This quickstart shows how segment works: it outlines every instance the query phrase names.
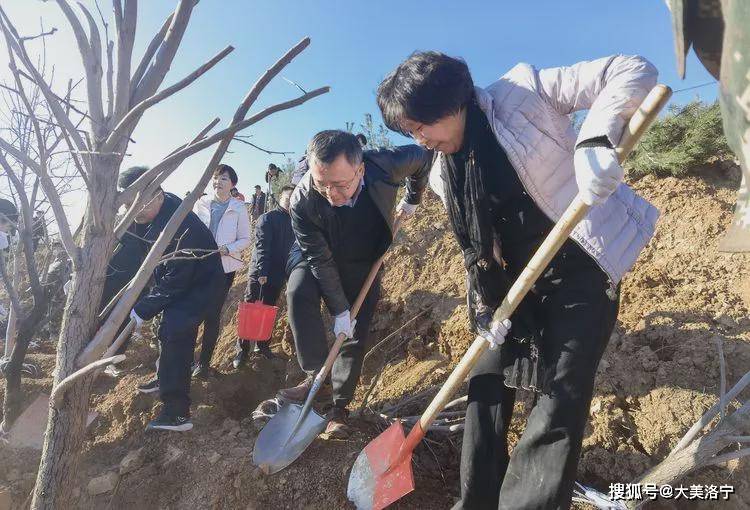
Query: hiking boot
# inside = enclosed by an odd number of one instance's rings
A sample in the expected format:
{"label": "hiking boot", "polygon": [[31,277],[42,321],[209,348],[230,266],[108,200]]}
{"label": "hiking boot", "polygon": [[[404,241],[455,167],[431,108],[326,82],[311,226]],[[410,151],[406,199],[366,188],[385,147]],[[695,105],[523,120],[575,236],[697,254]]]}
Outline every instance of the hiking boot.
{"label": "hiking boot", "polygon": [[248,357],[248,353],[242,350],[241,350],[239,351],[238,351],[234,358],[232,362],[232,364],[235,369],[239,369],[244,363]]}
{"label": "hiking boot", "polygon": [[192,430],[193,425],[189,417],[185,416],[172,416],[162,411],[156,418],[149,422],[146,428],[147,431],[152,430],[161,430],[182,432]]}
{"label": "hiking boot", "polygon": [[139,393],[146,394],[154,393],[159,391],[159,382],[157,378],[155,378],[145,383],[137,386],[137,390]]}
{"label": "hiking boot", "polygon": [[334,406],[328,414],[329,421],[324,432],[328,439],[347,439],[351,433],[351,429],[347,423],[348,411],[344,408]]}
{"label": "hiking boot", "polygon": [[203,364],[199,362],[193,365],[192,376],[194,378],[202,380],[207,380],[209,375],[209,366]]}
{"label": "hiking boot", "polygon": [[[305,401],[314,380],[314,375],[308,375],[301,383],[296,386],[289,388],[281,389],[277,394],[285,401],[289,401],[295,403],[301,403]],[[323,402],[331,399],[332,393],[330,381],[326,380],[322,385],[316,395],[315,400],[317,402]]]}

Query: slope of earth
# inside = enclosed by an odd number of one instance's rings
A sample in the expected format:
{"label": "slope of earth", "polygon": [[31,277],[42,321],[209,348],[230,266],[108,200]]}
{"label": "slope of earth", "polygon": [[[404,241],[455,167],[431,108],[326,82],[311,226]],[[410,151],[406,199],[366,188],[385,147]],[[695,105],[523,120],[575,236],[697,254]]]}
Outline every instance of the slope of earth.
{"label": "slope of earth", "polygon": [[[418,415],[473,339],[467,330],[463,263],[439,201],[430,194],[414,219],[405,226],[386,262],[382,301],[373,324],[372,345],[378,345],[365,360],[362,380],[351,410],[362,411],[348,440],[317,439],[298,461],[278,474],[266,478],[249,460],[257,433],[249,416],[256,405],[287,383],[296,383],[300,375],[285,328],[284,310],[274,335],[277,360],[260,360],[236,372],[231,367],[236,327],[234,313],[245,282],[239,277],[225,310],[223,333],[213,362],[220,373],[206,382],[193,382],[194,431],[183,434],[146,434],[143,427],[159,406],[152,396],[135,394],[135,386],[151,377],[156,353],[145,341],[132,345],[121,378],[99,377],[91,405],[100,414],[90,427],[75,488],[77,508],[349,508],[345,493],[348,473],[356,455],[386,424],[376,415],[420,393],[425,396],[400,407],[399,416]],[[729,386],[750,369],[750,325],[747,296],[749,254],[719,254],[718,241],[730,221],[738,180],[735,172],[711,171],[701,177],[673,178],[645,177],[632,185],[663,212],[656,235],[623,283],[620,318],[600,366],[579,471],[579,480],[606,492],[610,482],[629,482],[663,459],[691,424],[718,398],[719,380],[717,341],[722,340]],[[415,453],[416,491],[396,504],[395,508],[450,508],[458,494],[458,465],[461,435],[435,432]],[[21,508],[33,483],[39,452],[0,447],[0,492],[9,488],[14,508]],[[734,484],[736,495],[721,508],[747,508],[750,504],[750,462],[734,461],[727,466],[705,469],[682,480],[682,484]],[[519,439],[531,402],[531,395],[521,394],[509,435],[513,445]],[[51,374],[53,352],[46,343],[31,356]],[[23,381],[29,394],[49,390],[50,378]],[[711,508],[709,502],[679,502],[678,508]]]}

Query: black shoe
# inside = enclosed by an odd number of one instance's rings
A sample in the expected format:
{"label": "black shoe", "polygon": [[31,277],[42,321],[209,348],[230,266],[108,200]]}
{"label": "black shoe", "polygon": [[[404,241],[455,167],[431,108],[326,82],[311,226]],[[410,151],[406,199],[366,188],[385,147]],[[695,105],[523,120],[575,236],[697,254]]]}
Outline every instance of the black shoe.
{"label": "black shoe", "polygon": [[158,379],[154,378],[146,383],[138,385],[137,390],[139,393],[146,394],[157,392],[159,391],[159,383]]}
{"label": "black shoe", "polygon": [[235,369],[239,369],[244,363],[247,359],[248,353],[242,350],[240,350],[233,359],[232,364]]}
{"label": "black shoe", "polygon": [[192,430],[193,425],[189,417],[183,416],[171,416],[163,412],[162,412],[153,420],[148,423],[146,430],[161,430],[182,432]]}
{"label": "black shoe", "polygon": [[202,380],[207,380],[209,375],[209,366],[203,364],[199,362],[193,365],[192,377]]}

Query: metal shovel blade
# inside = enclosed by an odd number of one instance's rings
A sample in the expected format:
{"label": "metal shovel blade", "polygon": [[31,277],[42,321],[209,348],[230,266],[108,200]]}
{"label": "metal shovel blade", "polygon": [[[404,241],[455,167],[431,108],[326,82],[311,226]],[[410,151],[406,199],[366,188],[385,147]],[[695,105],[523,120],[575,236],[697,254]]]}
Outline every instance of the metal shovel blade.
{"label": "metal shovel blade", "polygon": [[255,443],[253,454],[253,463],[267,474],[273,474],[285,468],[297,459],[312,442],[326,427],[328,420],[311,410],[307,414],[299,425],[296,431],[294,430],[302,413],[303,406],[286,402],[261,431]]}
{"label": "metal shovel blade", "polygon": [[400,461],[398,465],[391,465],[398,457],[399,451],[405,440],[405,435],[401,423],[397,421],[368,444],[358,456],[351,470],[347,490],[347,498],[353,502],[358,510],[381,510],[409,493],[415,489],[412,468],[412,457],[411,452]]}

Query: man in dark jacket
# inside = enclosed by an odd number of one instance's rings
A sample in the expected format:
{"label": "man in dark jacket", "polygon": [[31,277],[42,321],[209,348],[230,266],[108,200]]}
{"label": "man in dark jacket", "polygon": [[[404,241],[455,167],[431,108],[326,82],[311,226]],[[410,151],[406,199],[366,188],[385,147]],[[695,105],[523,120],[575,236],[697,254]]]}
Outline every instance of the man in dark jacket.
{"label": "man in dark jacket", "polygon": [[[161,430],[184,431],[191,429],[190,412],[190,371],[198,328],[203,319],[211,301],[218,298],[224,275],[217,246],[210,231],[194,213],[190,212],[183,221],[165,252],[167,254],[180,250],[184,253],[180,259],[168,261],[158,265],[154,271],[154,285],[136,303],[130,315],[139,329],[143,322],[151,319],[161,312],[163,316],[159,331],[160,355],[156,381],[152,382],[153,387],[158,388],[163,405],[162,413],[148,424],[147,430]],[[155,242],[182,201],[176,196],[165,192],[159,188],[134,219],[137,224],[144,226],[143,239],[148,243]],[[119,186],[125,189],[147,170],[142,167],[126,170],[120,175]],[[216,254],[205,257],[207,250],[216,250]],[[195,255],[194,259],[186,258]]]}
{"label": "man in dark jacket", "polygon": [[265,213],[266,201],[266,194],[262,192],[260,185],[255,185],[255,192],[252,196],[250,202],[250,208],[252,221],[256,222],[261,215]]}
{"label": "man in dark jacket", "polygon": [[[247,285],[244,297],[245,302],[251,302],[259,300],[268,305],[275,305],[287,278],[286,265],[294,239],[289,212],[290,201],[294,186],[284,186],[280,191],[279,204],[277,208],[260,216],[256,226],[255,243],[250,265]],[[234,368],[239,368],[247,359],[252,341],[238,339],[238,351],[233,361]],[[269,346],[269,342],[255,342],[255,351],[270,359],[273,355]]]}
{"label": "man in dark jacket", "polygon": [[380,274],[374,281],[362,305],[356,321],[350,320],[350,308],[357,296],[373,264],[387,249],[393,240],[394,209],[400,182],[406,178],[406,194],[396,210],[401,214],[412,215],[426,185],[432,154],[416,146],[364,152],[354,135],[341,131],[324,131],[317,134],[310,143],[307,151],[310,168],[293,193],[291,210],[292,224],[299,246],[290,256],[291,272],[287,289],[287,298],[290,324],[294,336],[299,363],[308,376],[300,385],[280,391],[280,397],[294,401],[301,401],[306,397],[315,374],[324,364],[328,349],[320,305],[321,297],[325,300],[331,315],[335,317],[334,336],[343,333],[347,337],[332,368],[331,383],[323,387],[318,395],[322,397],[333,394],[333,406],[326,431],[330,437],[346,435],[346,407],[351,400],[359,378],[371,321],[380,293]]}

